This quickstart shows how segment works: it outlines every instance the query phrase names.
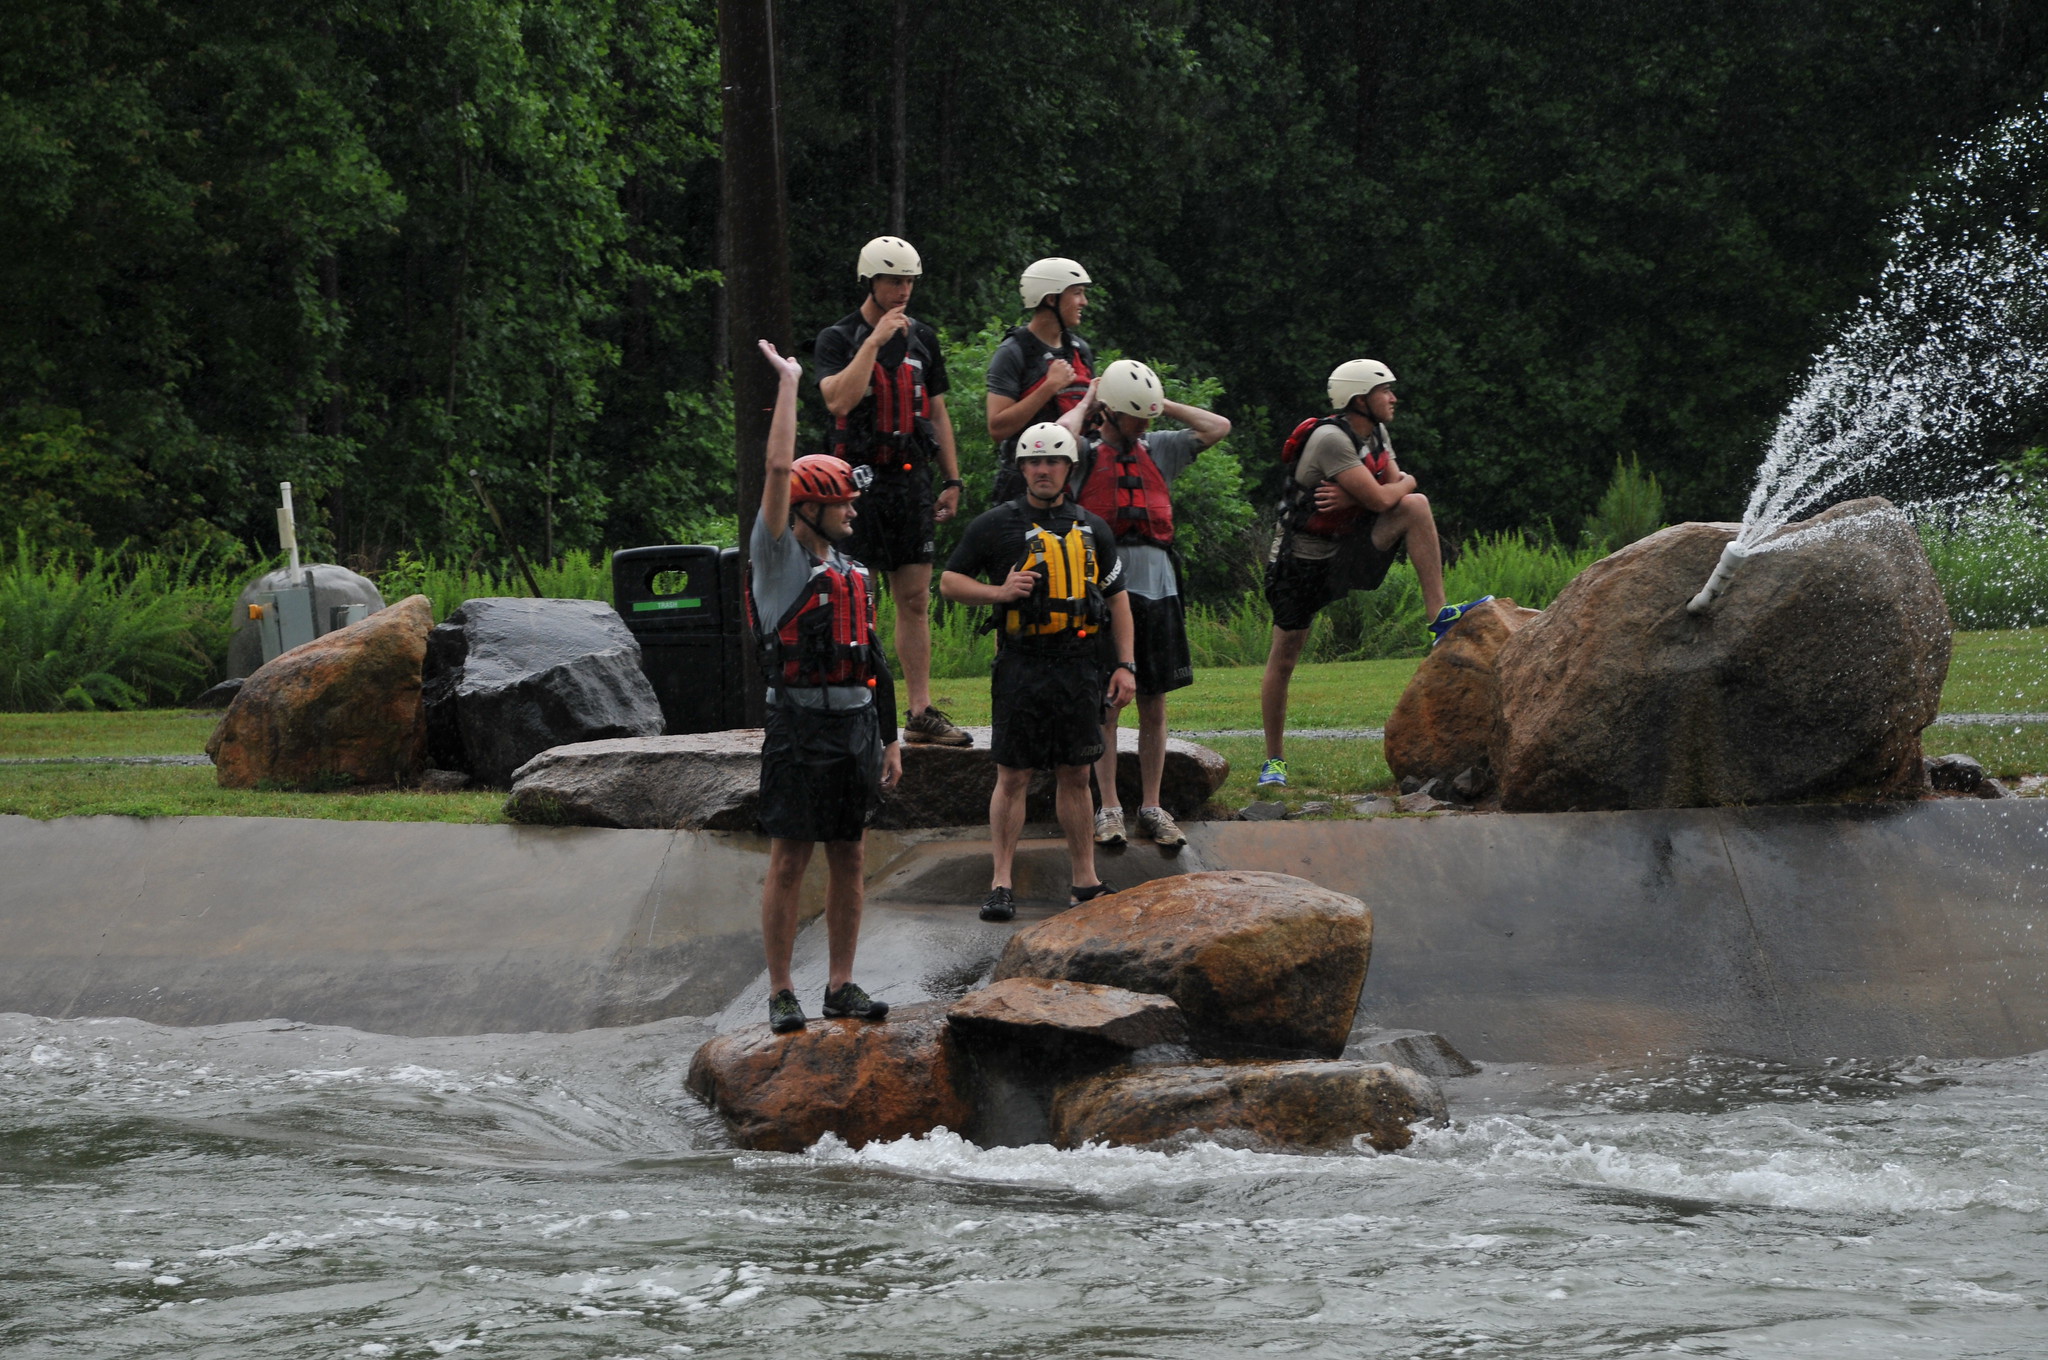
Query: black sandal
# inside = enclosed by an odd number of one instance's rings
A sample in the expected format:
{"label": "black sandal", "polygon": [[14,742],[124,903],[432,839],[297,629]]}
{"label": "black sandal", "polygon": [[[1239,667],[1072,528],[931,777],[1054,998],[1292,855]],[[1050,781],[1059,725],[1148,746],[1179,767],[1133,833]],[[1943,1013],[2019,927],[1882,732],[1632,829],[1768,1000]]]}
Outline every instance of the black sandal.
{"label": "black sandal", "polygon": [[1113,894],[1116,890],[1106,882],[1086,887],[1070,886],[1070,897],[1068,905],[1070,909],[1103,896]]}

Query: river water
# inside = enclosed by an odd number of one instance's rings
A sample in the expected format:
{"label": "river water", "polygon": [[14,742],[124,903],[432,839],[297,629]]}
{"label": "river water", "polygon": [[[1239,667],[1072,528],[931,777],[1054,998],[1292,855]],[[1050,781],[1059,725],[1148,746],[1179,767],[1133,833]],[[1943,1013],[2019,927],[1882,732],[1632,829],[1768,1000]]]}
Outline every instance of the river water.
{"label": "river water", "polygon": [[2048,1353],[2048,1055],[1993,1062],[1836,1063],[1806,1071],[1731,1059],[1676,1060],[1605,1072],[1510,1067],[1448,1084],[1454,1120],[1401,1155],[1282,1156],[1195,1145],[1177,1151],[978,1149],[946,1134],[858,1151],[823,1145],[802,1156],[736,1153],[680,1086],[690,1053],[711,1027],[694,1019],[584,1034],[408,1039],[274,1022],[178,1031],[127,1020],[57,1021],[0,1015],[0,1351],[10,1357],[849,1356],[1622,1356],[1981,1357]]}

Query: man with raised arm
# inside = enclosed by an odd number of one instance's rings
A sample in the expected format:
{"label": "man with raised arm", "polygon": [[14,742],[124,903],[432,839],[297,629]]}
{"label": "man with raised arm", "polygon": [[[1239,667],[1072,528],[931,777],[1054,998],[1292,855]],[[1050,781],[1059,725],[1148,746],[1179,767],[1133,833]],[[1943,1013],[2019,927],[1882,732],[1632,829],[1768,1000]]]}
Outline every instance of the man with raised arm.
{"label": "man with raised arm", "polygon": [[1013,465],[1017,437],[1029,424],[1058,420],[1083,402],[1094,374],[1093,348],[1075,331],[1088,304],[1089,275],[1081,265],[1071,259],[1052,257],[1033,262],[1022,272],[1019,287],[1024,307],[1032,313],[1026,325],[1012,329],[990,358],[986,375],[986,414],[989,433],[998,443],[998,461],[992,504],[1012,500],[1023,492],[1023,479]]}
{"label": "man with raised arm", "polygon": [[[861,249],[856,277],[865,294],[858,309],[819,333],[813,353],[830,419],[826,451],[846,460],[862,479],[857,526],[848,551],[887,577],[896,609],[895,646],[903,667],[909,710],[903,732],[904,741],[955,746],[971,745],[971,736],[930,704],[930,594],[936,525],[957,513],[962,489],[953,429],[944,399],[950,383],[935,329],[906,312],[922,268],[917,250],[896,237],[877,237]],[[945,477],[934,496],[933,460]]]}
{"label": "man with raised arm", "polygon": [[840,551],[857,519],[852,471],[842,459],[821,453],[794,459],[799,364],[763,340],[759,349],[781,374],[767,449],[762,503],[751,531],[747,604],[767,685],[767,718],[761,758],[760,823],[771,844],[762,900],[762,925],[770,984],[770,1024],[777,1034],[802,1029],[807,1021],[790,976],[801,883],[816,844],[824,843],[827,859],[828,978],[821,1005],[825,1016],[880,1021],[889,1010],[851,980],[863,904],[865,823],[881,792],[894,786],[902,774],[892,680],[873,631],[875,589],[866,568]]}
{"label": "man with raised arm", "polygon": [[[1025,480],[1024,494],[975,518],[947,563],[939,587],[947,600],[992,608],[998,645],[991,685],[992,751],[998,773],[990,805],[993,875],[980,915],[984,921],[1008,921],[1015,917],[1013,862],[1025,815],[1025,797],[1033,770],[1054,771],[1058,815],[1071,860],[1069,907],[1113,891],[1096,876],[1091,831],[1090,766],[1103,754],[1103,722],[1130,699],[1134,688],[1130,613],[1116,546],[1107,523],[1070,501],[1066,485],[1078,454],[1074,435],[1054,423],[1041,423],[1022,432],[1016,463]],[[1096,635],[1107,627],[1115,665],[1104,674]]]}
{"label": "man with raised arm", "polygon": [[1298,427],[1282,455],[1289,469],[1266,574],[1265,593],[1274,619],[1269,652],[1260,690],[1266,757],[1257,780],[1259,788],[1285,787],[1284,728],[1291,679],[1317,610],[1353,589],[1377,589],[1403,548],[1414,566],[1423,596],[1432,647],[1470,608],[1492,597],[1446,606],[1441,549],[1429,501],[1396,462],[1388,433],[1398,403],[1393,372],[1378,360],[1358,359],[1340,364],[1329,376],[1327,388],[1332,413]]}

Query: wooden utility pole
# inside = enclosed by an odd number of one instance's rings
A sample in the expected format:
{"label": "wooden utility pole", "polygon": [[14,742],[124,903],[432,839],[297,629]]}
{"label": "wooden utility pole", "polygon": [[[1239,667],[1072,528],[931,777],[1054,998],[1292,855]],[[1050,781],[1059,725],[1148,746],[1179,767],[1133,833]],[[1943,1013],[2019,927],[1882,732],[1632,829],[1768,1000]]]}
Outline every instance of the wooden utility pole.
{"label": "wooden utility pole", "polygon": [[[780,378],[756,351],[755,341],[766,338],[789,354],[792,340],[786,198],[780,131],[774,0],[718,0],[722,92],[722,214],[727,341],[735,414],[737,495],[742,561],[762,493],[765,449]],[[750,678],[746,688],[748,725],[759,725],[764,719],[762,688]]]}

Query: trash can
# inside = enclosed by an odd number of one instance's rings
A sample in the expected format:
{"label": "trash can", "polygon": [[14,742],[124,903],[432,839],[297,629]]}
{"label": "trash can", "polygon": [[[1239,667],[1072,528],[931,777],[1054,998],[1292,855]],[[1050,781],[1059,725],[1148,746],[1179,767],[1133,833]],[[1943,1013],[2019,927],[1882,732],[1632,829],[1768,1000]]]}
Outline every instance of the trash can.
{"label": "trash can", "polygon": [[738,549],[701,545],[661,545],[618,550],[611,558],[615,607],[640,645],[642,667],[660,701],[667,734],[680,734],[726,730],[744,726],[746,685],[752,681],[751,648],[741,601],[742,568]]}

